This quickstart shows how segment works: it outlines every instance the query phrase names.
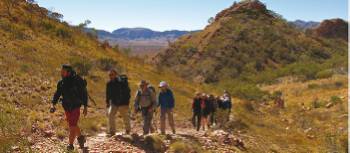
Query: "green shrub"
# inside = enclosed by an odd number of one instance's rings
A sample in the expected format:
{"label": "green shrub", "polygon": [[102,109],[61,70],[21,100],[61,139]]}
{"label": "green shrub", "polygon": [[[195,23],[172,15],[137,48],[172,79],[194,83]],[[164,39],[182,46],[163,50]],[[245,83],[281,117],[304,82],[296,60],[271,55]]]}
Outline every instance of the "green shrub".
{"label": "green shrub", "polygon": [[47,31],[50,31],[55,29],[56,27],[56,25],[48,20],[42,20],[40,24],[43,29]]}
{"label": "green shrub", "polygon": [[325,103],[317,99],[316,98],[313,102],[312,100],[312,107],[315,108],[320,108],[325,106]]}
{"label": "green shrub", "polygon": [[329,78],[333,76],[333,71],[328,69],[327,70],[323,70],[318,72],[315,77],[318,79]]}
{"label": "green shrub", "polygon": [[164,152],[165,150],[165,145],[162,140],[162,138],[157,135],[148,135],[150,136],[146,136],[145,139],[145,143],[147,147],[151,150],[155,152]]}
{"label": "green shrub", "polygon": [[56,36],[60,37],[64,39],[71,38],[72,36],[71,32],[67,29],[65,28],[58,28],[56,31]]}
{"label": "green shrub", "polygon": [[199,153],[204,152],[204,151],[199,145],[187,142],[184,142],[179,140],[175,142],[170,145],[170,151],[176,153],[188,153],[192,152]]}
{"label": "green shrub", "polygon": [[89,71],[92,69],[92,65],[93,65],[91,61],[87,59],[83,58],[79,58],[78,57],[74,58],[71,58],[70,61],[71,64],[75,70],[76,70],[79,75],[84,76],[85,76],[89,75]]}
{"label": "green shrub", "polygon": [[342,99],[339,97],[337,96],[333,96],[330,98],[330,102],[334,103],[332,104],[337,104],[342,103]]}
{"label": "green shrub", "polygon": [[114,68],[118,69],[116,67],[118,63],[118,62],[111,58],[101,58],[103,59],[99,59],[97,62],[98,66],[101,70],[107,71],[112,69]]}
{"label": "green shrub", "polygon": [[192,151],[190,146],[187,144],[183,142],[178,141],[170,145],[170,149],[175,153],[179,153],[190,152]]}
{"label": "green shrub", "polygon": [[30,71],[31,67],[29,64],[22,64],[20,67],[20,71],[23,72],[27,73],[28,72]]}
{"label": "green shrub", "polygon": [[315,89],[320,88],[320,85],[319,84],[311,83],[312,84],[308,84],[308,89]]}

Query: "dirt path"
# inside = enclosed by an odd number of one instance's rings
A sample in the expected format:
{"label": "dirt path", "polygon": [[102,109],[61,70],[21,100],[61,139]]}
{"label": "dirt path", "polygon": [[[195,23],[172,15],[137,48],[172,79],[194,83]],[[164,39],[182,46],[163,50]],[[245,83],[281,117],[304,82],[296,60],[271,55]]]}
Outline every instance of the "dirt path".
{"label": "dirt path", "polygon": [[[162,152],[170,152],[170,144],[178,141],[182,142],[186,144],[194,144],[206,151],[228,153],[242,151],[235,143],[235,137],[226,133],[222,130],[218,130],[209,132],[199,131],[199,132],[190,127],[185,128],[181,127],[177,129],[177,134],[169,134],[164,136],[157,134],[150,134],[155,136],[162,137],[162,144],[164,148]],[[140,133],[135,133],[131,135],[123,135],[122,133],[118,133],[112,137],[107,136],[106,132],[102,132],[98,134],[93,136],[88,136],[87,139],[86,148],[82,149],[75,145],[76,150],[80,153],[148,153],[159,152],[151,149],[150,145]],[[53,137],[51,138],[44,138],[44,136],[38,137],[35,141],[36,143],[32,146],[33,150],[40,152],[65,152],[65,142],[68,140],[59,140]],[[141,129],[133,129],[139,132],[141,132]]]}

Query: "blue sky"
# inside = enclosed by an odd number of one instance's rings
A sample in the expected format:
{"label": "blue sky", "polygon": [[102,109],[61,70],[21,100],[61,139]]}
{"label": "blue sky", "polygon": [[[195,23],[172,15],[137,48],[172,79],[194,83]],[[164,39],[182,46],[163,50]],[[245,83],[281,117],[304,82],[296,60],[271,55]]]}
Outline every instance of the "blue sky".
{"label": "blue sky", "polygon": [[[64,20],[72,24],[78,24],[83,22],[87,19],[92,21],[91,27],[112,31],[118,28],[125,27],[145,27],[160,31],[176,29],[181,30],[196,30],[204,28],[207,24],[208,18],[213,17],[222,10],[232,5],[235,0],[37,0],[39,5],[60,13],[64,14]],[[348,4],[347,0],[260,0],[266,4],[268,8],[280,14],[288,20],[293,20],[300,19],[305,20],[322,21],[323,19],[338,18],[348,19]]]}

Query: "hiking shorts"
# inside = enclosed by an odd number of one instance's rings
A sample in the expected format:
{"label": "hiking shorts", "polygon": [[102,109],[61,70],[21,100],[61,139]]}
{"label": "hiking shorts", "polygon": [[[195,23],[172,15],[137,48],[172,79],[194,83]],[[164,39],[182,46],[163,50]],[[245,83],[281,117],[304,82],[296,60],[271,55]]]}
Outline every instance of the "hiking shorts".
{"label": "hiking shorts", "polygon": [[68,122],[69,127],[73,127],[77,126],[80,115],[80,108],[75,108],[77,109],[74,109],[70,111],[66,111],[65,113],[67,122]]}

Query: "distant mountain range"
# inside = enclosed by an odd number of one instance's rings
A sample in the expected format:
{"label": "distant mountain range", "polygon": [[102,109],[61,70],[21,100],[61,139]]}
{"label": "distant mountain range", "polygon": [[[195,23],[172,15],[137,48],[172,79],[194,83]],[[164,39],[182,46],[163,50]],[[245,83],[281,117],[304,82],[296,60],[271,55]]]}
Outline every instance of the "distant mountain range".
{"label": "distant mountain range", "polygon": [[310,21],[297,20],[289,22],[291,24],[297,27],[298,28],[303,30],[316,28],[320,23],[321,22]]}
{"label": "distant mountain range", "polygon": [[156,31],[146,28],[121,28],[110,32],[103,30],[99,30],[87,29],[86,32],[95,32],[98,37],[100,41],[108,41],[112,45],[118,45],[122,48],[128,48],[132,49],[132,53],[137,54],[146,54],[155,53],[167,47],[169,42],[173,42],[178,38],[184,35],[195,32],[197,31],[190,31],[172,30],[160,32],[161,31]]}

